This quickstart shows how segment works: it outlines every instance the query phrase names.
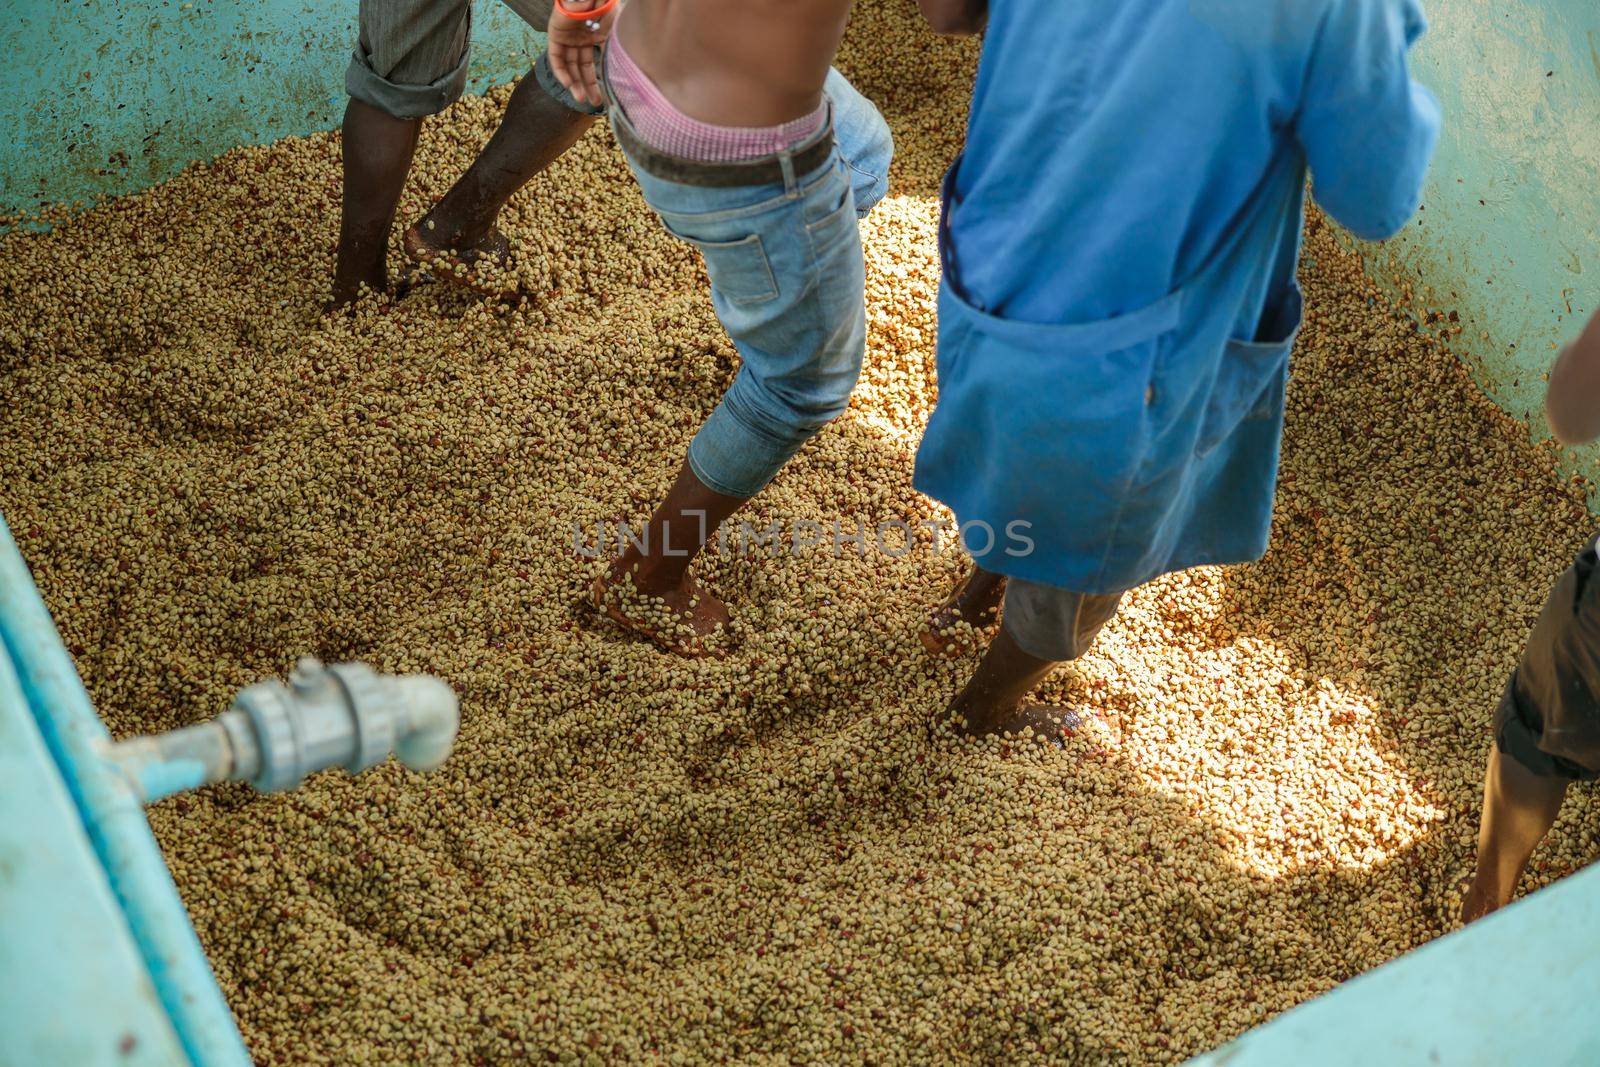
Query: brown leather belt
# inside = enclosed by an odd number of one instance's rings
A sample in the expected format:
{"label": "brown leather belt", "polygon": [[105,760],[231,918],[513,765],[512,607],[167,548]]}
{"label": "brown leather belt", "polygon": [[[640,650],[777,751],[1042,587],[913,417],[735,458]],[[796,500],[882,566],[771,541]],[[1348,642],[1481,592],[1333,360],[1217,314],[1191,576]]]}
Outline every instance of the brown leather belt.
{"label": "brown leather belt", "polygon": [[[644,143],[614,103],[611,108],[613,129],[620,147],[637,165],[657,178],[694,186],[718,188],[782,184],[786,179],[780,156],[776,155],[738,162],[712,163],[684,159],[658,150]],[[792,175],[797,178],[810,173],[825,164],[833,151],[834,141],[831,120],[813,139],[790,154],[792,159]]]}

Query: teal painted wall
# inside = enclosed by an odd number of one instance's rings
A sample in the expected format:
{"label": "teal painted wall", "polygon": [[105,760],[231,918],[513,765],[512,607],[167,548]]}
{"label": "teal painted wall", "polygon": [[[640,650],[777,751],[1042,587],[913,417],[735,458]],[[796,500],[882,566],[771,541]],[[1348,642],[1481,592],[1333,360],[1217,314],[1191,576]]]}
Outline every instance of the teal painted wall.
{"label": "teal painted wall", "polygon": [[0,640],[0,883],[0,1049],[0,1065],[71,1064],[86,1067],[176,1067],[188,1061],[83,824],[82,817],[41,734],[5,644]]}
{"label": "teal painted wall", "polygon": [[[1414,290],[1423,308],[1457,312],[1462,331],[1452,339],[1489,394],[1543,437],[1543,375],[1558,348],[1597,304],[1595,280],[1585,275],[1600,253],[1600,4],[1593,0],[1426,0],[1432,28],[1414,55],[1417,74],[1440,98],[1447,122],[1419,215],[1394,242],[1364,249],[1374,277]],[[28,214],[48,205],[140,189],[231,147],[334,126],[343,107],[342,74],[355,37],[356,0],[120,0],[9,0],[0,35],[8,65],[0,125],[0,215]],[[1434,1062],[1442,1049],[1475,1063],[1470,1046],[1485,1022],[1475,1005],[1513,1001],[1529,988],[1562,990],[1575,1005],[1592,1004],[1597,986],[1592,959],[1600,881],[1599,868],[1520,904],[1498,919],[1441,941],[1292,1013],[1204,1062]],[[540,45],[538,36],[495,0],[477,0],[473,75],[476,88],[523,73]],[[1543,1033],[1566,1041],[1551,1061],[1593,1062],[1593,1042],[1553,1022]],[[1565,931],[1550,952],[1513,953],[1534,946],[1535,929]],[[1600,446],[1573,457],[1574,469],[1600,476]],[[1479,974],[1506,979],[1512,991],[1501,998],[1475,982]],[[1364,1047],[1348,1037],[1375,1026],[1390,1028]],[[1414,1041],[1418,1034],[1454,1035],[1446,1046]],[[1440,983],[1449,972],[1473,982]]]}
{"label": "teal painted wall", "polygon": [[[0,893],[0,1067],[148,1062],[170,1067],[248,1067],[249,1057],[145,816],[142,797],[118,767],[102,755],[111,738],[95,711],[6,524],[0,516],[0,726],[0,746],[10,758],[22,753],[28,774],[0,776],[0,885],[14,880],[26,903],[10,911]],[[74,1018],[93,1016],[93,1022],[73,1027]],[[170,1046],[174,1037],[183,1050],[175,1055]],[[114,995],[96,985],[114,985]]]}
{"label": "teal painted wall", "polygon": [[[356,40],[356,0],[8,0],[0,27],[0,54],[6,56],[5,92],[0,107],[0,217],[33,213],[43,206],[138,190],[170,177],[191,161],[211,158],[232,147],[330,128],[339,123],[344,105],[343,74]],[[542,37],[496,0],[476,0],[472,83],[475,91],[524,73],[542,48]]]}
{"label": "teal painted wall", "polygon": [[1186,1067],[1589,1067],[1600,1062],[1600,1035],[1592,1010],[1600,991],[1600,866],[1595,866],[1525,898],[1455,934],[1440,938],[1294,1009],[1189,1063]]}
{"label": "teal painted wall", "polygon": [[[1366,250],[1372,275],[1386,282],[1409,282],[1424,308],[1458,313],[1462,331],[1451,339],[1490,396],[1528,425],[1536,439],[1549,436],[1542,414],[1544,376],[1560,345],[1571,339],[1600,301],[1600,245],[1600,2],[1589,0],[1424,0],[1431,27],[1414,52],[1415,72],[1438,96],[1446,119],[1424,196],[1424,209],[1396,240]],[[1600,447],[1589,446],[1568,463],[1593,481],[1600,480]]]}

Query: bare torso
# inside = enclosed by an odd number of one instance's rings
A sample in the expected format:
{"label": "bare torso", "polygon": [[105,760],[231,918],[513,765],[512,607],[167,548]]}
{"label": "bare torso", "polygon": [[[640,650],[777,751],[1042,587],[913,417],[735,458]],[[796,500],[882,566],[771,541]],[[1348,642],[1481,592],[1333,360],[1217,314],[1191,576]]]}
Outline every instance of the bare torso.
{"label": "bare torso", "polygon": [[676,108],[693,118],[719,125],[746,127],[775,125],[805,116],[819,107],[823,85],[847,22],[851,0],[630,0],[614,29],[630,56]]}

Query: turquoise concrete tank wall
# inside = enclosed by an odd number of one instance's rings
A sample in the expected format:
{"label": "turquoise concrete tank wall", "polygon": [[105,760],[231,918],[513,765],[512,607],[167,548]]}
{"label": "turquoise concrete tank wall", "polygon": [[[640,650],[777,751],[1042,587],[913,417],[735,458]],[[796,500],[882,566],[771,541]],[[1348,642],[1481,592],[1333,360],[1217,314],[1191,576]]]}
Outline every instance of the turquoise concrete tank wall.
{"label": "turquoise concrete tank wall", "polygon": [[184,1063],[185,1055],[144,958],[133,937],[67,785],[40,732],[6,646],[0,641],[0,802],[0,978],[6,993],[0,1000],[0,1064],[72,1063],[92,1067],[112,1064],[162,1066]]}
{"label": "turquoise concrete tank wall", "polygon": [[0,1029],[0,1066],[157,1063],[167,1067],[242,1067],[250,1061],[144,815],[142,796],[104,753],[110,736],[97,715],[4,521],[0,518],[0,802]]}
{"label": "turquoise concrete tank wall", "polygon": [[[343,72],[356,40],[357,0],[8,0],[0,24],[0,55],[7,57],[0,121],[0,216],[32,213],[42,206],[137,190],[171,177],[191,161],[211,158],[232,147],[330,128],[339,122],[344,107]],[[543,39],[497,0],[476,0],[471,84],[476,91],[526,72]]]}
{"label": "turquoise concrete tank wall", "polygon": [[1557,1067],[1587,1067],[1600,1062],[1600,1032],[1592,1010],[1600,989],[1600,869],[1594,866],[1478,922],[1466,931],[1437,940],[1298,1007],[1210,1053],[1190,1061],[1188,1067]]}
{"label": "turquoise concrete tank wall", "polygon": [[[1456,312],[1463,330],[1454,340],[1490,394],[1542,436],[1542,377],[1558,345],[1574,333],[1597,300],[1586,269],[1600,252],[1600,5],[1591,0],[1430,0],[1431,31],[1416,52],[1416,72],[1440,97],[1447,121],[1421,214],[1397,241],[1366,251],[1374,276],[1415,289],[1424,307]],[[355,37],[356,0],[9,0],[0,31],[7,66],[0,141],[0,215],[30,214],[43,206],[140,189],[231,147],[334,126],[343,105],[342,74]],[[1207,1063],[1597,1062],[1592,1010],[1600,975],[1600,870],[1593,869],[1320,998],[1203,1060]],[[154,878],[140,859],[140,893],[117,900],[125,918],[114,916],[106,888],[85,883],[83,908],[117,931],[117,946],[85,980],[115,987],[104,1003],[142,1029],[134,1047],[165,1056],[178,1041],[196,1062],[232,1062],[237,1044],[163,872]],[[475,88],[523,73],[538,47],[538,36],[495,0],[477,0],[473,75]],[[23,741],[16,714],[0,722],[12,758],[23,752],[39,787],[27,797],[38,820],[65,819],[64,781],[45,773],[36,741]],[[167,1023],[148,1015],[150,996],[185,980],[212,1006],[190,1021],[172,1000]],[[70,670],[51,675],[52,701],[85,725],[87,702]],[[13,676],[0,671],[0,710],[17,710],[19,689],[45,691],[47,676],[19,667]],[[84,869],[107,841],[71,837],[55,861]],[[1575,458],[1577,469],[1600,474],[1600,448]],[[154,855],[147,829],[126,839]],[[102,1032],[120,1044],[128,1028],[109,1025]],[[1495,1045],[1491,1035],[1515,1038],[1515,1045]]]}
{"label": "turquoise concrete tank wall", "polygon": [[[1536,439],[1549,436],[1542,414],[1544,376],[1560,345],[1570,339],[1599,302],[1600,239],[1600,2],[1583,0],[1424,0],[1430,29],[1415,51],[1415,72],[1439,97],[1446,121],[1424,195],[1424,211],[1393,241],[1369,249],[1371,272],[1382,281],[1409,282],[1425,307],[1458,313],[1463,331],[1452,339],[1490,396],[1528,425]],[[1593,481],[1600,479],[1600,447],[1588,447],[1569,462]]]}

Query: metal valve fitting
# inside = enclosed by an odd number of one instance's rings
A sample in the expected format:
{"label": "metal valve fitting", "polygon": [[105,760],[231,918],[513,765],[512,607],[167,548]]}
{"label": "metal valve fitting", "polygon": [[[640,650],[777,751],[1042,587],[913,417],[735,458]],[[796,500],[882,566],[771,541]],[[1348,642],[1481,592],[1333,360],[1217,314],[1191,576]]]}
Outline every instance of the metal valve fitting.
{"label": "metal valve fitting", "polygon": [[326,667],[310,656],[301,660],[286,683],[271,679],[240,690],[229,709],[207,723],[112,744],[106,755],[120,765],[146,802],[216,781],[243,780],[262,792],[295,789],[310,773],[338,766],[354,774],[381,763],[392,753],[405,765],[417,771],[435,770],[449,755],[459,726],[459,707],[454,693],[442,681],[427,675],[383,676],[358,662]]}

